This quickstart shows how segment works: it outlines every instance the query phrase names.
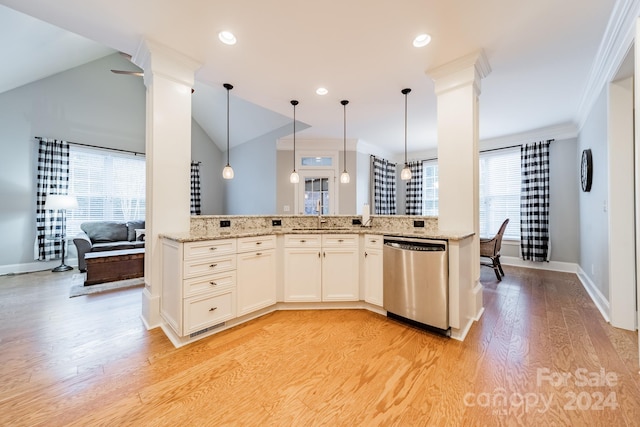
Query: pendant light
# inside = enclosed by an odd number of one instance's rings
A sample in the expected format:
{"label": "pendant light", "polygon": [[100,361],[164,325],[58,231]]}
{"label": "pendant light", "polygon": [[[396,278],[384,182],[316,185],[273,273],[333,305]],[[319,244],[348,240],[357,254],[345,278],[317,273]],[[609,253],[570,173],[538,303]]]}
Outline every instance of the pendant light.
{"label": "pendant light", "polygon": [[226,83],[222,85],[227,91],[227,163],[223,170],[222,175],[224,179],[233,179],[234,175],[234,172],[230,165],[229,160],[230,147],[229,142],[229,91],[234,87],[230,84]]}
{"label": "pendant light", "polygon": [[295,138],[296,134],[296,106],[300,103],[296,100],[290,100],[291,104],[293,107],[293,170],[290,176],[290,182],[294,184],[299,183],[299,175],[296,170],[296,152],[295,154],[296,140]]}
{"label": "pendant light", "polygon": [[405,97],[405,117],[404,130],[405,134],[404,139],[404,145],[405,163],[400,176],[402,180],[410,180],[412,175],[411,170],[408,164],[407,159],[407,94],[411,92],[411,88],[404,88],[401,92]]}
{"label": "pendant light", "polygon": [[340,177],[340,183],[346,184],[350,182],[350,177],[347,171],[346,166],[346,133],[346,105],[350,102],[347,100],[343,100],[339,102],[343,105],[344,115],[344,132],[343,137],[344,145],[343,149],[344,157],[344,169]]}

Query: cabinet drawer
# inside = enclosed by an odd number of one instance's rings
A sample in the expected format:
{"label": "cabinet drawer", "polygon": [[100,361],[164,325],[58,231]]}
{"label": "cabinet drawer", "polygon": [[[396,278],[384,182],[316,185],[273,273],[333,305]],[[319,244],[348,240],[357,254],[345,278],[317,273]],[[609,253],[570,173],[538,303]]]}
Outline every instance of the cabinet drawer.
{"label": "cabinet drawer", "polygon": [[383,246],[383,240],[384,240],[382,235],[365,235],[364,240],[365,249],[366,248],[373,249],[378,248],[382,248]]}
{"label": "cabinet drawer", "polygon": [[235,293],[232,291],[227,292],[207,297],[194,297],[184,300],[184,308],[185,324],[184,333],[185,335],[196,332],[208,327],[233,318],[235,317]]}
{"label": "cabinet drawer", "polygon": [[236,271],[229,271],[217,274],[209,275],[187,280],[184,281],[184,296],[187,297],[200,294],[207,292],[214,292],[226,290],[234,288],[236,284]]}
{"label": "cabinet drawer", "polygon": [[184,244],[184,259],[185,261],[189,260],[229,254],[234,254],[236,251],[236,239],[226,239],[222,240],[214,240],[198,242],[188,242]]}
{"label": "cabinet drawer", "polygon": [[227,271],[234,270],[236,269],[236,255],[222,257],[200,260],[186,261],[184,264],[184,277],[185,279]]}
{"label": "cabinet drawer", "polygon": [[322,235],[320,234],[286,234],[285,237],[285,247],[320,247],[322,240],[321,241]]}
{"label": "cabinet drawer", "polygon": [[322,236],[322,247],[357,247],[358,243],[358,235],[354,234],[328,234]]}
{"label": "cabinet drawer", "polygon": [[275,243],[276,241],[275,236],[258,236],[256,237],[251,237],[239,238],[237,242],[237,252],[240,253],[249,252],[259,250],[266,250],[275,248]]}

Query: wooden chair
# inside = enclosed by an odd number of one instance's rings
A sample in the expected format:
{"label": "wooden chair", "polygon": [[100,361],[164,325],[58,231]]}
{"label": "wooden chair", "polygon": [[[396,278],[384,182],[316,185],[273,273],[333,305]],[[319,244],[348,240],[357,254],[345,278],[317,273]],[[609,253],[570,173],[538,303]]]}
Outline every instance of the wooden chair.
{"label": "wooden chair", "polygon": [[500,251],[502,238],[509,221],[508,217],[501,226],[497,234],[492,239],[480,239],[480,258],[489,258],[492,263],[485,262],[481,262],[481,265],[491,267],[493,268],[499,282],[505,274],[501,266],[500,259]]}

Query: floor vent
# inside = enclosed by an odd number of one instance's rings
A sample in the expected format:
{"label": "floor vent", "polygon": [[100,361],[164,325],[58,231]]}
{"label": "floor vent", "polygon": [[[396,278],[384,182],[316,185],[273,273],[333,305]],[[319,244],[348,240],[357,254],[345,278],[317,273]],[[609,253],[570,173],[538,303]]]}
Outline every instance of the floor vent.
{"label": "floor vent", "polygon": [[212,330],[220,327],[225,326],[226,323],[224,322],[217,324],[204,329],[190,334],[190,338],[193,338],[197,336]]}

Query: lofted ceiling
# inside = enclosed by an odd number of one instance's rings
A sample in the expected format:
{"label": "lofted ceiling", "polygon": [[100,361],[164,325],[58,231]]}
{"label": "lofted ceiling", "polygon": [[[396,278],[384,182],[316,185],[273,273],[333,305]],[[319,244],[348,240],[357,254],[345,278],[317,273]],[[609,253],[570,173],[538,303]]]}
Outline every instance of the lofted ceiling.
{"label": "lofted ceiling", "polygon": [[[483,80],[480,101],[480,139],[489,139],[577,122],[580,106],[615,0],[543,0],[531,1],[495,0],[405,0],[398,2],[359,0],[325,0],[319,3],[296,0],[184,0],[177,2],[150,0],[125,1],[37,0],[0,0],[4,5],[73,33],[53,37],[42,32],[51,52],[82,36],[97,43],[96,57],[116,50],[134,54],[144,37],[178,50],[204,65],[197,71],[193,116],[218,144],[221,140],[223,118],[207,119],[225,104],[223,82],[234,84],[235,145],[267,133],[290,134],[292,110],[289,100],[298,98],[297,119],[309,126],[298,134],[300,138],[343,138],[342,99],[347,99],[347,138],[362,140],[394,155],[403,151],[404,125],[404,98],[400,91],[406,87],[413,88],[409,98],[408,143],[410,153],[436,148],[436,101],[433,84],[425,71],[482,49],[493,71]],[[3,66],[0,83],[10,82],[9,74],[28,64],[27,48],[18,47],[33,34],[20,25],[12,27],[11,42],[3,41],[0,48],[19,59],[11,71]],[[230,47],[218,42],[217,33],[223,30],[233,31],[239,42]],[[430,33],[433,41],[424,48],[414,48],[410,42],[419,33]],[[71,59],[82,47],[71,47],[48,61]],[[330,92],[324,96],[315,95],[315,88],[323,86]]]}

